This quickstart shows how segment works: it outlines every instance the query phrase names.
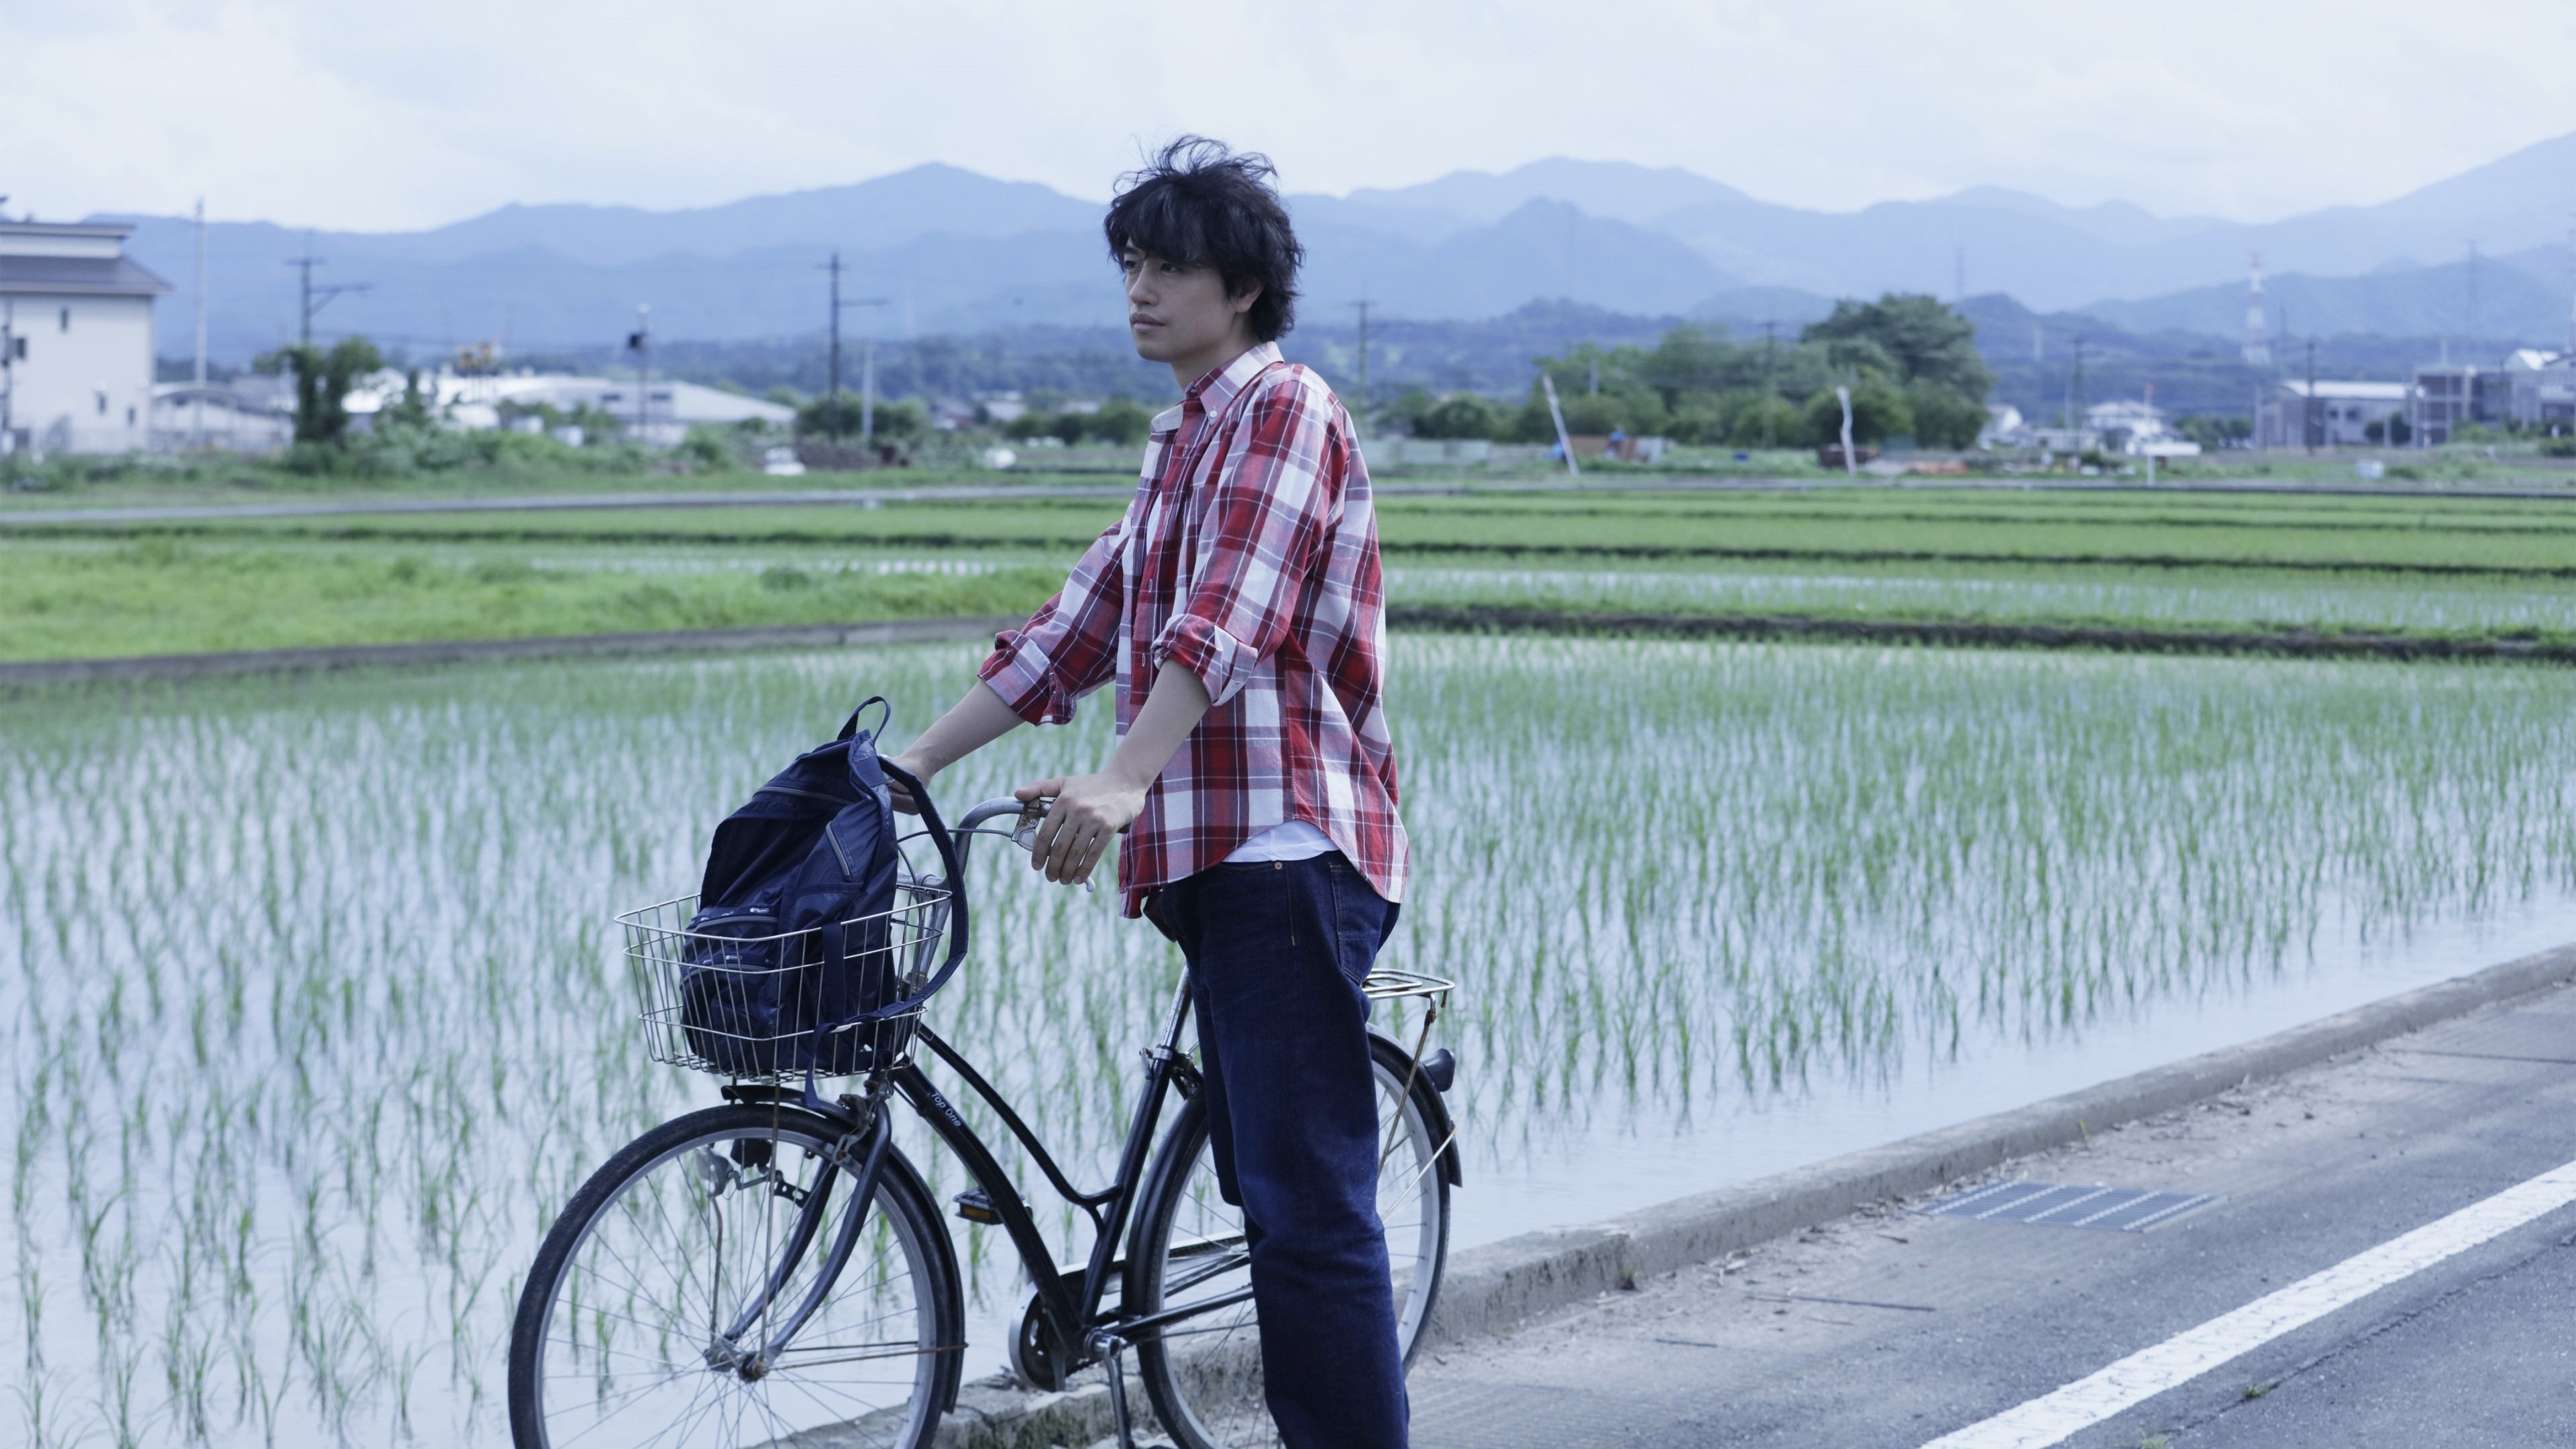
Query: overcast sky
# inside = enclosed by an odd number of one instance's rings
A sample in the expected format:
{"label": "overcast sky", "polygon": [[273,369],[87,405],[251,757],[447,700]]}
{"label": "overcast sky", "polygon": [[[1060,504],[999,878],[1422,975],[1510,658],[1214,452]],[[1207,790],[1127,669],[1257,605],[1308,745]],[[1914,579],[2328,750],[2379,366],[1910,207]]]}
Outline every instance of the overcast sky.
{"label": "overcast sky", "polygon": [[1290,190],[1340,192],[1561,155],[1683,166],[1772,200],[1836,210],[1995,183],[2078,204],[2125,198],[2160,212],[2264,220],[2329,204],[2379,201],[2576,127],[2576,87],[2566,81],[2576,6],[2565,0],[1804,0],[1587,0],[1580,4],[1271,0],[1269,4],[942,0],[937,2],[444,0],[436,5],[364,5],[341,0],[0,0],[0,188],[11,212],[181,211],[201,193],[216,217],[395,230],[452,221],[507,202],[581,201],[675,208],[866,178],[930,159],[1099,197],[1145,141],[1193,128],[1272,153]]}

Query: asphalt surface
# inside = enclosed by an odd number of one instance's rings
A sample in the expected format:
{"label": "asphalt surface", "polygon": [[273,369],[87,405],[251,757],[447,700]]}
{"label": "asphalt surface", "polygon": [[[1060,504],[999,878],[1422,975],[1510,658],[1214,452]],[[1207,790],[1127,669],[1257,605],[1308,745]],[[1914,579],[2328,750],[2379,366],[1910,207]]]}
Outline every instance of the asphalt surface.
{"label": "asphalt surface", "polygon": [[[1425,1449],[1526,1446],[1918,1446],[1990,1418],[2576,1158],[2576,989],[2498,1007],[2013,1165],[1998,1177],[2219,1195],[2219,1200],[2144,1234],[1926,1216],[1939,1198],[1894,1205],[1541,1318],[1509,1337],[1430,1353],[1414,1368],[1415,1444]],[[2576,1445],[2576,1206],[2560,1206],[2057,1441],[2090,1449],[2389,1445]]]}

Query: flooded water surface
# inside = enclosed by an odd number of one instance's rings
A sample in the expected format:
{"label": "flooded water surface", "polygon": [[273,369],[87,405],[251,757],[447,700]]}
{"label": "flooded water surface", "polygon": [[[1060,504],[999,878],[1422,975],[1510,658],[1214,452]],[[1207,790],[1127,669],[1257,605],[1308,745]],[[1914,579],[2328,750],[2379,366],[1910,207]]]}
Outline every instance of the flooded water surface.
{"label": "flooded water surface", "polygon": [[[1462,1246],[1713,1188],[2110,1078],[2576,937],[2576,675],[2523,669],[1425,636],[1396,641],[1394,705],[1417,875],[1388,962],[1461,982],[1433,1037],[1456,1051],[1466,1186],[1456,1200]],[[14,1299],[0,1314],[20,1442],[285,1444],[498,1442],[508,1316],[537,1237],[575,1184],[645,1125],[713,1099],[713,1082],[643,1061],[611,914],[691,889],[708,829],[786,758],[830,735],[859,696],[888,694],[904,735],[968,685],[975,650],[929,646],[709,661],[564,664],[24,695],[0,702],[0,910]],[[1178,960],[1150,929],[1116,919],[1113,894],[1048,889],[1005,850],[977,862],[978,949],[930,1019],[984,1065],[1084,1179],[1104,1176]],[[951,807],[1107,757],[1105,699],[1069,730],[1018,733],[938,785]],[[982,1370],[1021,1291],[1002,1242],[956,1221]],[[917,1131],[903,1139],[943,1200],[966,1184]]]}

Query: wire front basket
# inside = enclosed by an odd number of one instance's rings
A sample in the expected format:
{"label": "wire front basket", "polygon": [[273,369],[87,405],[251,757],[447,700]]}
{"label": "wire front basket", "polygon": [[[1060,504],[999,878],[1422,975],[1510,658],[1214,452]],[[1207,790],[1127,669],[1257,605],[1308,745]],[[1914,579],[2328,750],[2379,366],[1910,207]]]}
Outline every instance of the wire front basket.
{"label": "wire front basket", "polygon": [[908,1050],[921,1007],[870,1020],[851,1020],[913,996],[931,975],[948,922],[950,894],[933,886],[898,884],[894,908],[829,926],[760,935],[767,918],[741,915],[701,922],[694,894],[619,914],[648,1052],[658,1062],[746,1081],[855,1075],[897,1063]]}

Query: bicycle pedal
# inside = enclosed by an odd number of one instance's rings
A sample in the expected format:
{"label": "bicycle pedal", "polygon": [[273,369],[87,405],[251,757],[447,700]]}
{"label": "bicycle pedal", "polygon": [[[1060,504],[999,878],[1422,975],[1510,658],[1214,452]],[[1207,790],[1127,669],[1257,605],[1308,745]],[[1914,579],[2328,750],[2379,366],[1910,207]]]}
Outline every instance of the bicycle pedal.
{"label": "bicycle pedal", "polygon": [[986,1192],[979,1188],[959,1193],[954,1200],[957,1214],[963,1220],[984,1225],[998,1225],[1003,1221]]}

